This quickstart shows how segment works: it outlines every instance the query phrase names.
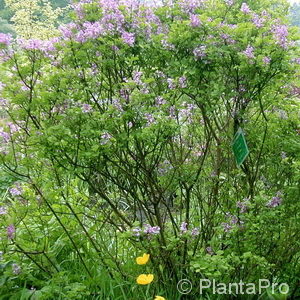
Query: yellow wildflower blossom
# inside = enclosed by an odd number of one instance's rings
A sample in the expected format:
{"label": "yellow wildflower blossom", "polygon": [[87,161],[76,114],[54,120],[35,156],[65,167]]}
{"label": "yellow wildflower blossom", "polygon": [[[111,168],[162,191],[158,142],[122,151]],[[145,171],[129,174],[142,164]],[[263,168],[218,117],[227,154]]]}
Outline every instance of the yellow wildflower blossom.
{"label": "yellow wildflower blossom", "polygon": [[141,285],[145,285],[149,284],[153,281],[154,277],[154,275],[152,274],[142,274],[138,276],[136,280],[137,283]]}
{"label": "yellow wildflower blossom", "polygon": [[136,258],[136,263],[139,265],[143,265],[145,264],[149,261],[150,255],[145,253],[144,252],[143,256],[139,257]]}

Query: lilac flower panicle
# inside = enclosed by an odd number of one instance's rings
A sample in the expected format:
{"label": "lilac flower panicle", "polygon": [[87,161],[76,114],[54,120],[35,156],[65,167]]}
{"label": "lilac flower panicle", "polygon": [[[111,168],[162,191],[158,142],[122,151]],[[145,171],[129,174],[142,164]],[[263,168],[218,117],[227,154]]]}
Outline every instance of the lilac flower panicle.
{"label": "lilac flower panicle", "polygon": [[198,227],[196,227],[192,229],[191,234],[193,236],[198,236],[200,233],[200,228]]}
{"label": "lilac flower panicle", "polygon": [[163,47],[164,48],[168,50],[174,50],[175,48],[175,46],[167,41],[168,40],[163,39],[162,38],[161,43]]}
{"label": "lilac flower panicle", "polygon": [[183,12],[184,11],[186,13],[194,13],[196,9],[203,7],[204,3],[205,5],[206,0],[180,0],[179,3],[180,6]]}
{"label": "lilac flower panicle", "polygon": [[249,7],[246,3],[242,3],[241,8],[241,12],[246,13],[244,14],[248,14],[251,13],[251,9]]}
{"label": "lilac flower panicle", "polygon": [[250,59],[254,59],[255,58],[254,53],[253,54],[254,48],[252,46],[248,45],[246,49],[246,50],[243,51],[243,53],[246,57]]}
{"label": "lilac flower panicle", "polygon": [[66,24],[59,26],[59,29],[64,39],[68,39],[72,38],[74,34],[74,30],[76,29],[77,25],[74,23],[70,23]]}
{"label": "lilac flower panicle", "polygon": [[239,221],[237,216],[232,216],[230,222],[230,223],[234,225],[238,224]]}
{"label": "lilac flower panicle", "polygon": [[191,14],[190,17],[190,25],[193,27],[199,27],[201,24],[201,22],[198,15]]}
{"label": "lilac flower panicle", "polygon": [[234,1],[232,0],[225,0],[225,4],[229,6],[232,6],[234,3]]}
{"label": "lilac flower panicle", "polygon": [[142,230],[139,228],[133,228],[132,231],[134,236],[140,236]]}
{"label": "lilac flower panicle", "polygon": [[10,43],[12,42],[12,35],[10,34],[0,33],[0,44],[3,44],[7,46],[11,44]]}
{"label": "lilac flower panicle", "polygon": [[206,247],[206,249],[205,249],[208,254],[210,255],[214,255],[214,251],[213,251],[212,247],[208,246],[210,247]]}
{"label": "lilac flower panicle", "polygon": [[287,49],[288,43],[288,26],[284,24],[279,24],[277,25],[273,25],[272,30],[273,34],[277,44],[281,46],[282,48]]}
{"label": "lilac flower panicle", "polygon": [[223,226],[224,232],[226,232],[226,233],[231,231],[232,230],[232,226],[230,224],[223,222],[225,223],[220,224]]}
{"label": "lilac flower panicle", "polygon": [[193,52],[194,56],[197,58],[202,58],[206,56],[207,55],[206,52],[206,47],[204,44],[203,46],[199,46],[194,49]]}
{"label": "lilac flower panicle", "polygon": [[0,209],[0,215],[6,215],[7,213],[7,208],[3,206],[1,206]]}
{"label": "lilac flower panicle", "polygon": [[88,113],[92,111],[93,110],[91,105],[89,104],[82,104],[82,107],[81,108],[83,113]]}
{"label": "lilac flower panicle", "polygon": [[13,274],[18,275],[21,273],[21,267],[17,264],[13,263],[15,264],[12,264],[12,270]]}
{"label": "lilac flower panicle", "polygon": [[144,83],[141,81],[141,77],[143,74],[143,72],[141,72],[135,71],[133,74],[133,80],[137,85],[141,85]]}
{"label": "lilac flower panicle", "polygon": [[154,123],[155,123],[155,119],[151,113],[145,113],[144,116],[147,122],[147,126],[149,126]]}
{"label": "lilac flower panicle", "polygon": [[113,106],[119,111],[122,112],[124,111],[121,103],[120,99],[114,98],[112,101]]}
{"label": "lilac flower panicle", "polygon": [[146,234],[155,235],[160,233],[160,227],[158,226],[154,226],[152,227],[151,225],[147,224],[144,227],[144,233]]}
{"label": "lilac flower panicle", "polygon": [[162,79],[166,78],[166,75],[161,71],[157,70],[155,73],[155,74],[158,78],[162,78]]}
{"label": "lilac flower panicle", "polygon": [[291,62],[296,64],[300,65],[300,58],[298,57],[299,58],[295,58],[291,60]]}
{"label": "lilac flower panicle", "polygon": [[265,65],[270,64],[271,60],[271,58],[266,56],[264,58],[263,56],[263,60],[262,58],[264,64],[267,64]]}
{"label": "lilac flower panicle", "polygon": [[159,105],[163,105],[167,103],[165,99],[163,97],[159,96],[155,98],[155,101],[156,105],[161,106]]}
{"label": "lilac flower panicle", "polygon": [[181,88],[186,88],[187,86],[187,78],[184,76],[180,77],[178,80],[180,89]]}
{"label": "lilac flower panicle", "polygon": [[172,106],[170,106],[169,110],[169,114],[172,119],[175,119],[176,117],[176,108],[173,104]]}
{"label": "lilac flower panicle", "polygon": [[1,98],[0,99],[0,107],[5,108],[8,104],[8,103],[7,99]]}
{"label": "lilac flower panicle", "polygon": [[248,198],[244,198],[243,201],[238,201],[236,204],[237,208],[240,208],[240,213],[244,213],[247,212],[248,208],[248,203],[249,199]]}
{"label": "lilac flower panicle", "polygon": [[13,196],[18,196],[22,194],[23,192],[23,190],[19,183],[18,183],[16,184],[15,185],[15,186],[9,189],[10,194]]}
{"label": "lilac flower panicle", "polygon": [[172,90],[176,88],[176,86],[173,79],[171,78],[167,78],[168,88]]}
{"label": "lilac flower panicle", "polygon": [[274,208],[280,205],[281,205],[282,201],[282,196],[283,196],[282,192],[278,191],[276,194],[276,196],[272,197],[272,199],[265,205],[270,208]]}
{"label": "lilac flower panicle", "polygon": [[256,14],[253,14],[252,19],[253,24],[258,28],[260,28],[264,26],[265,19]]}
{"label": "lilac flower panicle", "polygon": [[112,50],[116,52],[120,50],[119,49],[116,45],[114,45],[110,48],[112,48]]}
{"label": "lilac flower panicle", "polygon": [[7,235],[8,239],[13,239],[15,235],[15,226],[12,224],[10,224],[7,228]]}
{"label": "lilac flower panicle", "polygon": [[101,139],[100,144],[103,145],[104,145],[108,143],[112,137],[112,135],[106,132],[107,133],[105,133],[101,135]]}
{"label": "lilac flower panicle", "polygon": [[180,226],[180,230],[181,234],[183,234],[187,232],[187,223],[186,222],[182,222]]}
{"label": "lilac flower panicle", "polygon": [[134,33],[124,32],[123,32],[121,37],[122,37],[123,42],[128,45],[132,47],[133,45],[134,47],[135,39],[135,35]]}
{"label": "lilac flower panicle", "polygon": [[10,141],[11,137],[10,133],[9,133],[5,131],[4,130],[1,126],[0,128],[0,136],[2,139],[4,143],[8,143]]}

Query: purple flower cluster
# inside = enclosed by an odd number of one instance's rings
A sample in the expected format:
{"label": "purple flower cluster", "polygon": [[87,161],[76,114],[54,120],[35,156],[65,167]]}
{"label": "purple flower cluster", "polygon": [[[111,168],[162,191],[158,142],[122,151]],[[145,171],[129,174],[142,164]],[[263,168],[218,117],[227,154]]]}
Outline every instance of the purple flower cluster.
{"label": "purple flower cluster", "polygon": [[269,63],[270,65],[271,59],[271,58],[266,56],[264,58],[263,56],[263,60],[262,58],[264,64],[268,65]]}
{"label": "purple flower cluster", "polygon": [[120,112],[123,112],[124,111],[122,105],[120,101],[120,99],[116,98],[115,97],[112,101],[113,106]]}
{"label": "purple flower cluster", "polygon": [[151,225],[147,224],[144,227],[143,232],[146,234],[155,235],[160,233],[160,227],[158,226],[154,226],[152,227]]}
{"label": "purple flower cluster", "polygon": [[15,235],[15,226],[12,224],[10,224],[7,228],[7,235],[8,239],[13,239]]}
{"label": "purple flower cluster", "polygon": [[185,107],[179,110],[179,119],[182,123],[186,122],[190,124],[193,122],[193,118],[194,112],[197,107],[193,104],[188,103],[184,103],[184,105]]}
{"label": "purple flower cluster", "polygon": [[254,25],[258,28],[260,28],[264,26],[265,19],[254,13],[253,15],[252,13],[252,21]]}
{"label": "purple flower cluster", "polygon": [[237,208],[240,208],[240,213],[243,213],[247,212],[249,203],[249,198],[244,198],[243,201],[238,201],[236,204]]}
{"label": "purple flower cluster", "polygon": [[8,103],[7,99],[1,98],[0,99],[0,107],[4,107],[3,108],[7,106],[8,104]]}
{"label": "purple flower cluster", "polygon": [[179,3],[179,5],[184,12],[187,13],[194,13],[196,9],[203,7],[203,6],[206,1],[207,0],[180,0]]}
{"label": "purple flower cluster", "polygon": [[207,254],[211,255],[211,256],[215,254],[212,248],[213,247],[207,246],[209,247],[205,247],[207,248],[205,249],[207,253]]}
{"label": "purple flower cluster", "polygon": [[249,7],[246,3],[242,3],[241,8],[241,12],[243,12],[245,14],[250,14],[251,13],[251,9]]}
{"label": "purple flower cluster", "polygon": [[198,236],[200,233],[200,228],[198,227],[196,227],[192,229],[191,234],[193,236]]}
{"label": "purple flower cluster", "polygon": [[18,265],[14,263],[13,265],[12,263],[12,270],[13,274],[18,275],[21,273],[21,267]]}
{"label": "purple flower cluster", "polygon": [[186,233],[188,229],[187,228],[187,223],[186,222],[182,222],[180,226],[180,233],[182,234]]}
{"label": "purple flower cluster", "polygon": [[17,39],[18,44],[22,49],[29,50],[38,50],[44,52],[46,56],[51,57],[49,58],[53,57],[51,55],[52,52],[56,51],[56,44],[58,44],[60,40],[58,39],[60,38],[54,38],[49,40],[29,39],[28,40],[22,39]]}
{"label": "purple flower cluster", "polygon": [[180,229],[180,235],[182,235],[188,233],[193,237],[195,237],[199,235],[200,233],[200,229],[199,227],[195,227],[191,230],[188,230],[188,226],[187,222],[182,222],[179,229]]}
{"label": "purple flower cluster", "polygon": [[270,208],[274,208],[280,205],[281,205],[282,201],[282,197],[283,195],[281,191],[278,191],[276,194],[276,196],[272,197],[272,199],[265,205]]}
{"label": "purple flower cluster", "polygon": [[12,196],[18,196],[22,194],[23,192],[23,190],[19,183],[16,183],[14,187],[10,188],[9,191]]}
{"label": "purple flower cluster", "polygon": [[190,25],[193,27],[199,27],[201,24],[201,22],[198,15],[192,14],[190,16]]}
{"label": "purple flower cluster", "polygon": [[142,85],[143,83],[141,80],[141,78],[143,74],[143,72],[137,71],[136,70],[133,74],[133,81],[138,85]]}
{"label": "purple flower cluster", "polygon": [[134,33],[126,32],[124,31],[121,36],[124,43],[132,47],[133,45],[134,47],[135,39],[135,35]]}
{"label": "purple flower cluster", "polygon": [[232,37],[228,34],[222,33],[220,36],[226,43],[231,44],[235,44],[236,42],[236,40],[232,39]]}
{"label": "purple flower cluster", "polygon": [[59,26],[59,29],[63,37],[63,38],[67,39],[71,39],[75,34],[76,28],[77,30],[77,25],[74,23],[69,23],[67,24],[66,24]]}
{"label": "purple flower cluster", "polygon": [[281,46],[282,48],[286,49],[288,45],[288,26],[283,24],[277,24],[279,25],[274,25],[272,28],[272,30],[274,37],[276,40],[277,44]]}
{"label": "purple flower cluster", "polygon": [[182,88],[186,88],[187,86],[187,78],[184,76],[183,76],[178,79],[179,87]]}
{"label": "purple flower cluster", "polygon": [[91,105],[89,104],[83,103],[85,104],[82,104],[81,108],[83,113],[87,113],[92,112],[93,109]]}
{"label": "purple flower cluster", "polygon": [[153,115],[150,113],[145,113],[144,116],[147,122],[147,126],[149,126],[154,123],[155,123],[155,119]]}
{"label": "purple flower cluster", "polygon": [[105,145],[111,140],[112,136],[112,135],[107,132],[101,135],[101,139],[100,143],[101,145]]}
{"label": "purple flower cluster", "polygon": [[159,96],[155,98],[155,102],[157,106],[163,105],[167,103],[166,101],[163,97]]}
{"label": "purple flower cluster", "polygon": [[224,232],[230,232],[232,229],[233,228],[232,225],[231,225],[228,223],[223,222],[221,225],[223,226]]}
{"label": "purple flower cluster", "polygon": [[145,224],[142,229],[137,227],[136,227],[132,229],[133,235],[138,237],[144,234],[151,236],[152,235],[156,235],[160,233],[160,227],[158,226],[152,226],[149,224]]}
{"label": "purple flower cluster", "polygon": [[204,45],[196,47],[193,51],[193,53],[196,59],[205,57],[207,55],[206,52],[206,47],[207,46]]}
{"label": "purple flower cluster", "polygon": [[296,64],[300,65],[300,58],[298,57],[299,58],[295,58],[291,60],[291,62]]}
{"label": "purple flower cluster", "polygon": [[167,41],[166,39],[162,39],[161,42],[162,45],[164,49],[170,50],[174,50],[175,48],[175,46]]}
{"label": "purple flower cluster", "polygon": [[173,79],[171,78],[167,78],[167,80],[168,88],[172,90],[176,88],[176,86]]}
{"label": "purple flower cluster", "polygon": [[12,37],[11,34],[0,33],[0,44],[6,45],[6,46],[10,45],[12,41]]}
{"label": "purple flower cluster", "polygon": [[10,140],[11,136],[8,132],[4,131],[4,128],[2,127],[0,127],[0,136],[2,139],[4,143],[8,143]]}
{"label": "purple flower cluster", "polygon": [[3,206],[1,206],[0,209],[0,215],[6,215],[7,213],[7,208]]}
{"label": "purple flower cluster", "polygon": [[243,221],[239,220],[240,219],[236,216],[229,213],[226,213],[226,217],[228,218],[228,221],[221,224],[224,230],[224,232],[230,232],[234,227],[234,226],[238,225],[242,225],[243,223]]}
{"label": "purple flower cluster", "polygon": [[142,231],[140,228],[133,228],[132,231],[134,236],[140,236],[140,235]]}
{"label": "purple flower cluster", "polygon": [[254,52],[254,48],[252,46],[248,45],[246,49],[247,50],[245,50],[242,52],[246,57],[250,59],[254,59],[255,58],[254,54],[253,50]]}
{"label": "purple flower cluster", "polygon": [[101,23],[99,22],[95,22],[93,23],[89,22],[85,22],[83,25],[83,29],[85,37],[89,39],[95,39],[102,35],[104,33],[104,29]]}

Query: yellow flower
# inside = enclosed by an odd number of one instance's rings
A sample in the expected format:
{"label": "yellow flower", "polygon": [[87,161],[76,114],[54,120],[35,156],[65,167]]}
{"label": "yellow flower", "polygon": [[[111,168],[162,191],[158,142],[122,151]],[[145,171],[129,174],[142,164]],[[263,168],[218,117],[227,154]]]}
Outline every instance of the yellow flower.
{"label": "yellow flower", "polygon": [[160,296],[155,296],[155,299],[153,300],[166,300],[164,297]]}
{"label": "yellow flower", "polygon": [[143,256],[139,257],[136,258],[136,263],[139,265],[143,265],[145,264],[149,261],[150,255],[145,253],[144,252]]}
{"label": "yellow flower", "polygon": [[149,284],[153,281],[154,277],[154,275],[152,274],[142,274],[138,276],[136,280],[137,283],[141,285],[145,285]]}

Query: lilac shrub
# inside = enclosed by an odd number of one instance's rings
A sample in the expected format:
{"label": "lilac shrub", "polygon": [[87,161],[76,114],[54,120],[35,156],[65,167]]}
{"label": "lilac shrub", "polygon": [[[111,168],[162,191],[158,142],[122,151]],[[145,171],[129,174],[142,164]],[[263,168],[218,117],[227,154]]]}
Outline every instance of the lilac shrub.
{"label": "lilac shrub", "polygon": [[[76,265],[82,268],[82,277],[99,278],[99,265],[108,278],[133,280],[128,260],[139,252],[150,253],[161,287],[170,283],[176,291],[176,281],[192,270],[192,277],[200,271],[207,277],[222,276],[226,281],[240,274],[246,280],[256,280],[260,276],[279,275],[280,265],[274,260],[277,242],[282,264],[294,264],[299,248],[293,247],[284,262],[281,238],[289,244],[297,240],[297,233],[288,241],[285,237],[296,230],[288,221],[294,203],[297,157],[293,141],[285,145],[282,141],[285,134],[292,141],[297,132],[295,112],[290,110],[285,118],[278,120],[278,111],[294,100],[288,86],[298,69],[294,32],[281,19],[286,7],[271,1],[248,2],[230,1],[179,0],[165,4],[142,4],[138,1],[86,1],[73,2],[73,20],[68,24],[60,25],[60,36],[47,41],[14,39],[9,35],[0,34],[0,55],[5,75],[1,81],[0,106],[10,119],[0,128],[1,162],[6,171],[15,176],[15,184],[10,187],[8,195],[12,207],[0,210],[7,247],[24,258],[40,274],[47,276],[66,271],[65,262],[76,258]],[[243,128],[251,155],[237,168],[231,146],[234,135],[239,127]],[[242,263],[249,252],[253,253],[251,264]],[[16,268],[14,274],[22,276],[24,267]],[[67,257],[60,255],[60,239]],[[285,159],[279,159],[282,151],[287,153]],[[274,234],[274,241],[268,233],[269,228]],[[300,216],[295,212],[293,224]],[[198,266],[203,259],[207,267]],[[99,290],[96,279],[93,288]]]}

